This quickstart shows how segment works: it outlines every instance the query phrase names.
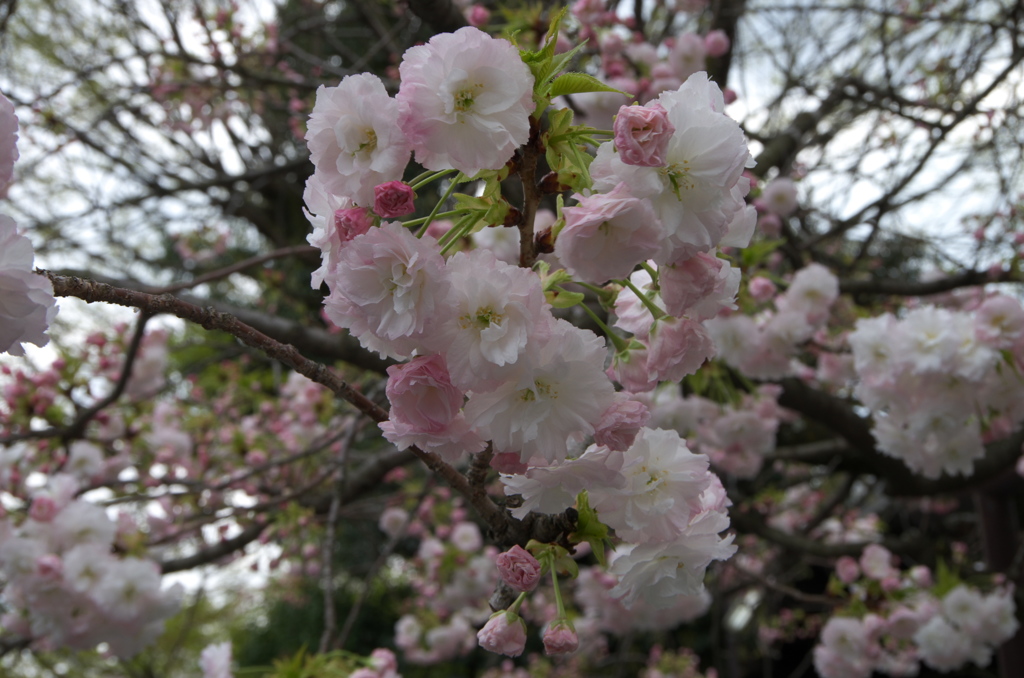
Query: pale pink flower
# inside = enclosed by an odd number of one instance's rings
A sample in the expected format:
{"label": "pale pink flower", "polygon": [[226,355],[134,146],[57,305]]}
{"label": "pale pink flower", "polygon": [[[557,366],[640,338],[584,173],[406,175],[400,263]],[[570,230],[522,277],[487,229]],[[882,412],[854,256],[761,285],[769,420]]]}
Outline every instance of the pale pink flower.
{"label": "pale pink flower", "polygon": [[580,491],[598,488],[622,488],[625,480],[620,471],[623,463],[623,454],[599,445],[591,445],[580,458],[554,462],[546,466],[539,465],[539,460],[532,460],[528,469],[522,475],[501,475],[501,481],[505,486],[505,495],[519,495],[522,500],[520,507],[509,510],[514,517],[522,519],[531,511],[549,514],[560,513],[573,504]]}
{"label": "pale pink flower", "polygon": [[661,225],[647,201],[642,201],[633,196],[625,184],[620,183],[607,193],[595,193],[586,197],[579,195],[574,196],[579,202],[578,206],[564,208],[565,226],[559,234],[555,244],[555,255],[579,280],[595,284],[602,284],[613,278],[626,278],[639,263],[659,253],[664,234]]}
{"label": "pale pink flower", "polygon": [[660,292],[666,311],[673,316],[686,316],[695,320],[704,320],[717,316],[723,309],[736,309],[734,301],[742,276],[740,270],[731,266],[728,261],[706,253],[699,253],[690,258],[659,268],[659,278]]}
{"label": "pale pink flower", "polygon": [[484,391],[497,387],[514,373],[521,356],[527,351],[528,344],[537,344],[547,338],[553,320],[538,277],[528,270],[498,261],[489,250],[475,250],[468,253],[458,252],[446,263],[453,289],[447,303],[447,313],[431,340],[432,349],[445,353],[453,382],[466,390]]}
{"label": "pale pink flower", "polygon": [[543,642],[546,655],[553,655],[570,654],[576,652],[579,647],[579,638],[573,624],[567,619],[560,619],[552,622],[546,627],[543,633]]}
{"label": "pale pink flower", "polygon": [[647,363],[648,378],[657,381],[680,381],[686,376],[693,373],[708,360],[715,355],[715,346],[708,331],[700,322],[686,318],[674,318],[666,317],[656,323],[650,334],[650,345]]}
{"label": "pale pink flower", "polygon": [[763,190],[758,204],[768,211],[784,218],[794,213],[798,207],[796,186],[791,179],[783,177],[771,181]]}
{"label": "pale pink flower", "polygon": [[18,133],[18,121],[13,104],[4,95],[0,93],[0,198],[6,197],[8,187],[13,179],[13,167],[19,156],[17,147]]}
{"label": "pale pink flower", "polygon": [[325,300],[326,315],[335,325],[349,329],[365,347],[391,357],[406,357],[422,346],[422,341],[446,309],[450,286],[437,241],[418,239],[398,222],[388,222],[353,239],[339,254],[339,265],[329,272],[326,280],[332,292]]}
{"label": "pale pink flower", "polygon": [[320,86],[309,121],[306,137],[313,163],[327,190],[339,196],[349,198],[359,206],[371,206],[374,200],[374,187],[382,183],[400,179],[410,158],[411,147],[399,125],[399,105],[388,94],[381,80],[375,75],[364,73],[345,77],[337,87]]}
{"label": "pale pink flower", "polygon": [[50,280],[33,272],[34,251],[29,239],[17,233],[16,223],[9,217],[0,213],[0,351],[17,356],[24,355],[23,342],[45,347],[49,339],[45,333],[57,310]]}
{"label": "pale pink flower", "polygon": [[374,199],[373,208],[375,213],[383,218],[396,218],[412,213],[415,209],[415,193],[410,185],[400,181],[389,181],[376,186],[374,190]]}
{"label": "pale pink flower", "polygon": [[892,565],[892,554],[883,546],[876,544],[870,544],[863,550],[859,563],[861,568],[865,576],[875,580],[881,580],[893,574],[895,569]]}
{"label": "pale pink flower", "polygon": [[412,143],[418,162],[430,170],[457,169],[470,177],[483,169],[500,169],[510,159],[517,148],[528,141],[530,130],[529,114],[533,111],[533,77],[514,46],[506,40],[494,38],[474,27],[467,26],[455,32],[434,35],[427,44],[413,47],[406,51],[399,67],[401,84],[397,99],[401,108],[400,124]]}
{"label": "pale pink flower", "polygon": [[368,208],[362,207],[354,207],[356,208],[339,209],[334,212],[334,225],[339,241],[343,244],[349,242],[357,236],[368,232],[374,225],[373,217]]}
{"label": "pale pink flower", "polygon": [[407,364],[390,366],[387,371],[389,376],[386,391],[391,407],[389,420],[379,424],[386,438],[402,450],[415,444],[426,451],[435,452],[454,462],[466,452],[476,452],[483,448],[484,442],[471,432],[461,411],[465,394],[452,384],[442,356],[430,355],[415,358]]}
{"label": "pale pink flower", "polygon": [[497,452],[518,451],[524,463],[535,455],[549,460],[564,459],[568,453],[569,436],[592,436],[601,415],[614,399],[614,389],[604,373],[605,343],[591,332],[579,329],[559,318],[553,322],[550,338],[538,347],[536,351],[521,359],[515,375],[492,392],[472,393],[464,411],[472,426],[483,436],[491,439]]}
{"label": "pale pink flower", "polygon": [[623,488],[595,488],[590,491],[591,504],[599,512],[602,522],[615,529],[618,536],[631,542],[672,540],[682,534],[688,527],[691,520],[702,509],[701,495],[709,486],[708,458],[704,455],[694,455],[677,432],[658,429],[641,429],[631,447],[624,452],[621,472],[626,482]]}
{"label": "pale pink flower", "polygon": [[660,542],[651,542],[635,546],[620,547],[621,554],[614,559],[610,571],[621,578],[610,594],[620,597],[626,607],[641,599],[657,610],[672,606],[680,595],[695,596],[704,591],[703,581],[707,566],[714,560],[726,560],[736,552],[732,534],[722,538],[717,534],[729,527],[729,519],[724,513],[710,512],[690,526],[683,538]]}
{"label": "pale pink flower", "polygon": [[633,444],[637,435],[650,419],[650,413],[646,405],[621,393],[617,393],[615,401],[602,415],[594,435],[595,443],[606,446],[613,450],[620,451],[625,451]]}
{"label": "pale pink flower", "polygon": [[647,106],[624,106],[620,108],[613,127],[615,147],[624,163],[637,166],[656,167],[664,165],[667,146],[675,129],[669,120],[666,112],[659,102],[654,102]]}
{"label": "pale pink flower", "polygon": [[670,263],[716,247],[731,230],[743,230],[733,225],[737,218],[747,226],[746,205],[743,196],[750,182],[741,183],[742,170],[752,161],[742,132],[737,123],[720,112],[724,107],[721,92],[702,72],[692,75],[677,91],[661,93],[659,100],[675,130],[669,143],[663,167],[640,167],[626,164],[614,151],[610,142],[601,145],[590,169],[596,191],[606,191],[624,181],[634,196],[650,201],[666,233],[662,252],[654,259],[659,263]]}
{"label": "pale pink flower", "polygon": [[537,587],[541,574],[541,565],[533,555],[518,545],[514,545],[511,549],[498,555],[495,562],[502,580],[517,591],[530,591]]}
{"label": "pale pink flower", "polygon": [[486,624],[476,635],[480,646],[489,651],[513,657],[519,656],[525,648],[526,638],[526,629],[525,622],[516,613],[504,611],[493,614]]}
{"label": "pale pink flower", "polygon": [[704,39],[694,33],[685,33],[677,37],[669,58],[679,79],[685,80],[694,74],[705,69],[707,52]]}
{"label": "pale pink flower", "polygon": [[313,289],[319,289],[324,281],[326,274],[337,265],[337,258],[345,242],[372,226],[372,219],[361,231],[346,226],[344,221],[339,223],[339,214],[345,215],[352,204],[351,200],[334,195],[326,188],[320,175],[314,173],[306,182],[303,198],[305,205],[303,212],[314,230],[307,237],[307,243],[321,250],[322,265],[311,276],[311,285]]}

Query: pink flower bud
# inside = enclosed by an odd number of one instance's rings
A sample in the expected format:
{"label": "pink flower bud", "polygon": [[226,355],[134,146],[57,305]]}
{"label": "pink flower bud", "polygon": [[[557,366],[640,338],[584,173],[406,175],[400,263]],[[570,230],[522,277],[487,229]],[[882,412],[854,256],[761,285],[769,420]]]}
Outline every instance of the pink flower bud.
{"label": "pink flower bud", "polygon": [[39,522],[46,523],[52,521],[59,511],[59,509],[54,499],[48,496],[39,496],[34,498],[29,511],[29,517],[34,520]]}
{"label": "pink flower bud", "polygon": [[519,591],[530,591],[536,587],[541,575],[541,565],[535,557],[519,545],[515,545],[506,552],[498,555],[496,559],[496,565],[502,579],[513,588]]}
{"label": "pink flower bud", "polygon": [[474,4],[466,11],[466,18],[468,23],[474,27],[480,28],[486,25],[489,21],[490,15],[490,11],[482,5]]}
{"label": "pink flower bud", "polygon": [[334,218],[335,227],[342,243],[346,243],[354,238],[367,232],[373,225],[373,218],[369,211],[365,208],[354,208],[340,209],[335,211]]}
{"label": "pink flower bud", "polygon": [[725,32],[719,29],[711,31],[704,37],[704,44],[707,55],[711,57],[720,57],[726,54],[730,48],[730,41]]}
{"label": "pink flower bud", "polygon": [[569,654],[575,652],[579,646],[578,636],[571,622],[565,618],[553,622],[544,630],[543,641],[546,655]]}
{"label": "pink flower bud", "polygon": [[374,188],[374,211],[383,218],[395,218],[412,213],[415,209],[414,199],[415,194],[411,186],[399,181],[391,181],[379,185]]}
{"label": "pink flower bud", "polygon": [[665,110],[657,101],[645,106],[624,106],[620,109],[613,126],[615,146],[623,163],[636,166],[655,167],[665,165],[665,155],[668,144],[675,130],[669,119]]}
{"label": "pink flower bud", "polygon": [[524,621],[516,613],[501,611],[491,616],[487,623],[477,634],[478,642],[480,646],[489,651],[513,657],[519,656],[524,651],[526,640],[526,627]]}
{"label": "pink flower bud", "polygon": [[770,279],[759,276],[751,279],[748,288],[751,295],[757,302],[764,302],[772,298],[777,291],[776,285]]}

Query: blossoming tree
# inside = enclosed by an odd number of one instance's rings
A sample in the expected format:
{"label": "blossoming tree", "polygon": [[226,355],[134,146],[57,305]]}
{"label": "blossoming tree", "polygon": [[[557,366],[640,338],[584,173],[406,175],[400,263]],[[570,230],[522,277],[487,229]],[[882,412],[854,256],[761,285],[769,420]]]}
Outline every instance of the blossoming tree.
{"label": "blossoming tree", "polygon": [[[580,0],[566,10],[416,2],[401,6],[300,2],[271,6],[98,5],[69,23],[59,6],[37,1],[34,16],[8,9],[3,21],[17,53],[48,57],[46,77],[13,61],[0,105],[0,181],[11,215],[0,216],[1,346],[12,357],[53,340],[51,352],[5,361],[0,461],[0,658],[8,669],[33,676],[68,649],[81,653],[60,671],[229,675],[236,669],[280,676],[820,675],[824,678],[949,674],[1018,676],[1024,669],[1015,595],[1024,555],[1017,524],[1024,414],[1024,310],[1012,284],[1019,281],[1021,17],[1013,3],[853,3],[824,8],[727,1],[624,6]],[[289,633],[270,618],[201,630],[209,611],[162,575],[232,565],[273,577],[278,597],[317,602],[315,633],[275,653],[252,637]],[[132,320],[76,328],[101,304],[133,308]],[[83,299],[89,307],[56,310],[55,297]],[[206,647],[182,657],[190,633]],[[363,629],[379,615],[388,633]],[[921,232],[950,241],[933,248]]]}

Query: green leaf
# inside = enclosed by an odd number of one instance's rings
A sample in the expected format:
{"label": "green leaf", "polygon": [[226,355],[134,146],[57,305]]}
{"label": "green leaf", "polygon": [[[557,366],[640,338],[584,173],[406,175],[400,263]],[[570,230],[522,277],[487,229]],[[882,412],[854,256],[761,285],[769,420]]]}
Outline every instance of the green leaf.
{"label": "green leaf", "polygon": [[577,497],[576,506],[578,514],[577,530],[568,536],[573,543],[586,542],[590,544],[595,556],[603,567],[607,567],[607,560],[605,554],[606,544],[610,543],[608,537],[609,528],[599,520],[596,510],[590,507],[588,494],[585,489]]}
{"label": "green leaf", "polygon": [[634,98],[628,93],[617,89],[588,74],[575,72],[569,72],[558,76],[553,82],[549,91],[551,97],[562,95],[595,92],[610,92],[622,94],[630,98]]}

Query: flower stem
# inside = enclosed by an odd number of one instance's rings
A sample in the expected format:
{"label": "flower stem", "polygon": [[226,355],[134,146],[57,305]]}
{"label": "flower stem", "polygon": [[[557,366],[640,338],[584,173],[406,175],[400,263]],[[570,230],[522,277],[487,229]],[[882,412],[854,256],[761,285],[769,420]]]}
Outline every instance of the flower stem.
{"label": "flower stem", "polygon": [[628,346],[627,342],[622,338],[615,334],[589,306],[585,303],[579,304],[591,318],[600,328],[613,344],[617,353],[621,353],[627,350]]}
{"label": "flower stem", "polygon": [[428,230],[431,223],[437,216],[442,205],[449,199],[459,182],[457,176],[450,184],[445,193],[435,206],[432,211],[428,216],[420,229],[417,233],[417,237],[421,237]]}
{"label": "flower stem", "polygon": [[639,289],[627,278],[625,279],[614,281],[629,288],[647,308],[651,313],[655,320],[665,316],[666,314],[662,309],[658,308],[648,296]]}

